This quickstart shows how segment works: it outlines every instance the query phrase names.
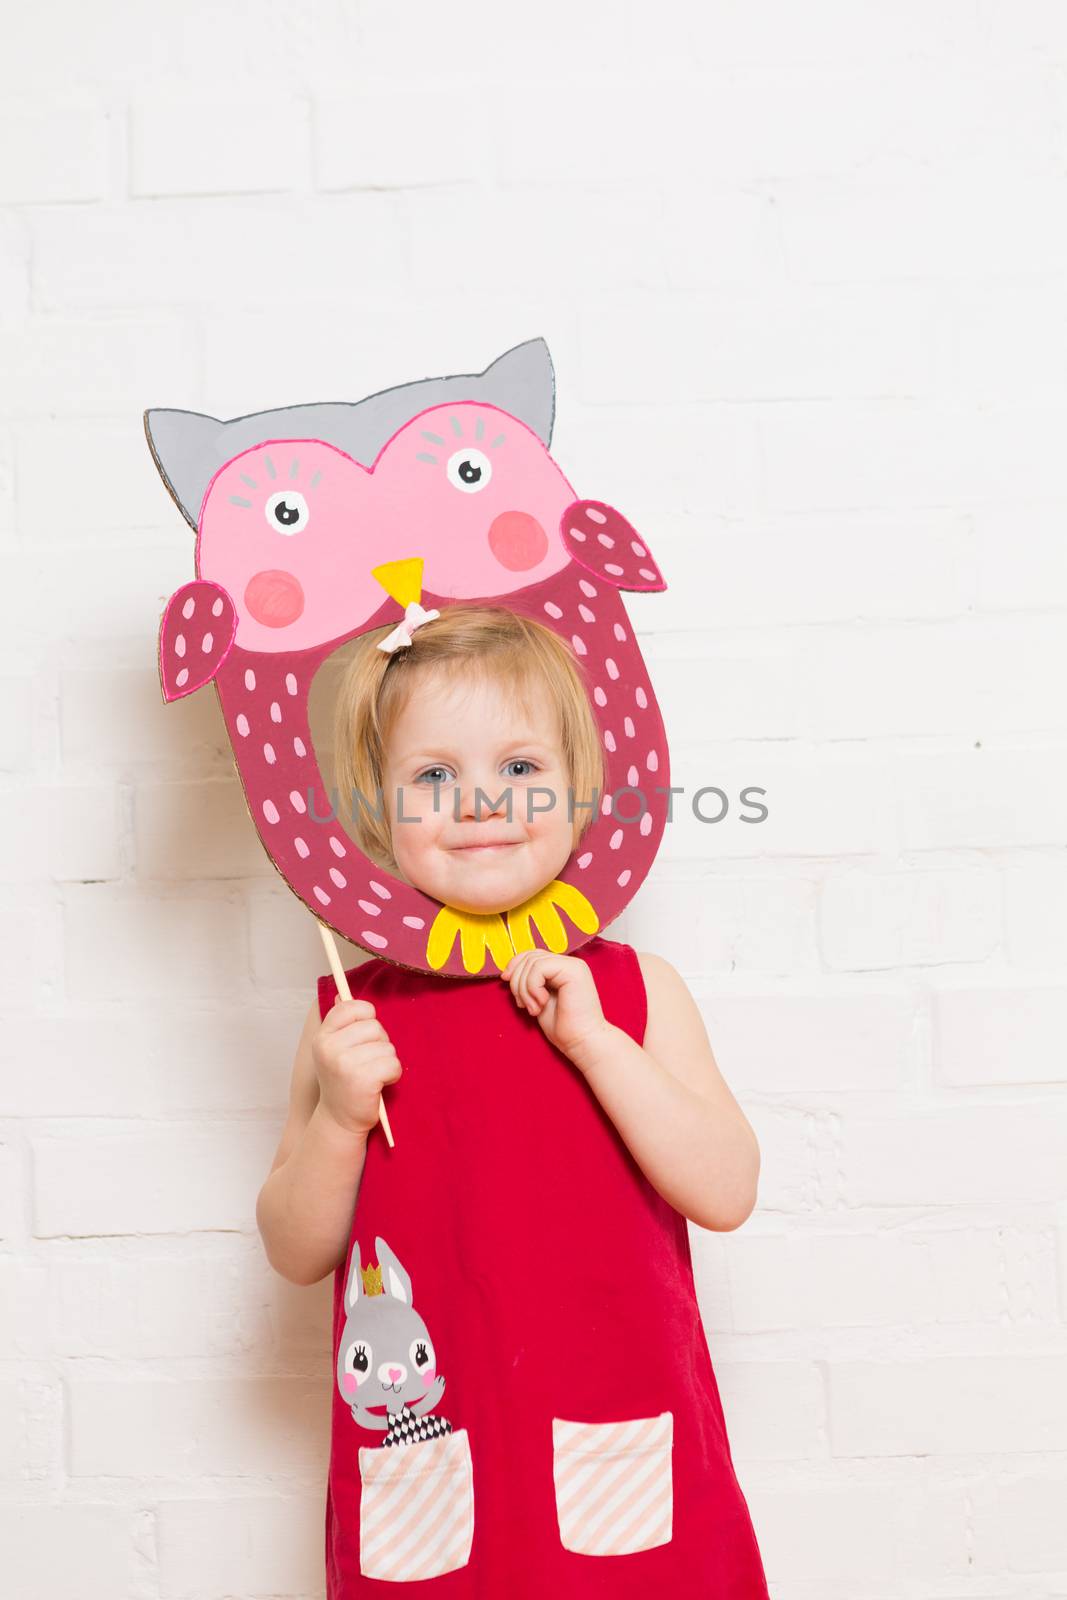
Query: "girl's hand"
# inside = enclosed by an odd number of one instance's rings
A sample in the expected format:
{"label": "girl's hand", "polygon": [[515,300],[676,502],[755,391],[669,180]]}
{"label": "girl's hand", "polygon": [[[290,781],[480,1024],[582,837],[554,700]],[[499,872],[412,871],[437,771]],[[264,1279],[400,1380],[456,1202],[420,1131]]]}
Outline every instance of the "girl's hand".
{"label": "girl's hand", "polygon": [[549,1042],[581,1068],[595,1042],[611,1027],[604,1016],[591,969],[583,959],[537,949],[513,955],[500,975],[510,986],[517,1004],[526,1008],[536,1018]]}
{"label": "girl's hand", "polygon": [[394,1048],[381,1023],[377,1021],[373,1004],[363,999],[343,1000],[338,996],[312,1041],[312,1054],[319,1082],[322,1111],[345,1131],[368,1134],[378,1123],[379,1100],[383,1086],[398,1080],[402,1070]]}

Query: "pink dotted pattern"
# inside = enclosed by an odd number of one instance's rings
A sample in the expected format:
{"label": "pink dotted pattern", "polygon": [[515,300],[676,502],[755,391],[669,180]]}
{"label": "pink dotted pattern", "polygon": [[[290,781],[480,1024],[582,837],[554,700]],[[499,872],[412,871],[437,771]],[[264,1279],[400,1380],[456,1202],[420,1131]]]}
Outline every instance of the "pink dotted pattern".
{"label": "pink dotted pattern", "polygon": [[[176,592],[163,615],[160,637],[160,668],[165,700],[177,698],[215,679],[245,797],[262,843],[283,877],[313,912],[342,936],[401,965],[427,971],[426,938],[440,905],[412,887],[383,875],[358,849],[335,818],[315,756],[308,721],[309,690],[319,665],[342,644],[371,626],[400,620],[400,607],[390,600],[346,635],[301,652],[250,652],[234,644],[236,613],[228,593],[199,578]],[[560,877],[583,890],[604,928],[621,913],[643,880],[656,854],[666,820],[668,795],[653,790],[669,786],[669,761],[662,719],[618,589],[663,590],[667,584],[629,522],[604,502],[582,501],[569,506],[560,528],[573,565],[518,593],[480,597],[544,621],[573,645],[606,750],[607,782],[596,819]],[[443,973],[468,978],[457,940]],[[447,606],[449,599],[423,591],[426,609]],[[570,949],[578,949],[588,936],[570,927]]]}

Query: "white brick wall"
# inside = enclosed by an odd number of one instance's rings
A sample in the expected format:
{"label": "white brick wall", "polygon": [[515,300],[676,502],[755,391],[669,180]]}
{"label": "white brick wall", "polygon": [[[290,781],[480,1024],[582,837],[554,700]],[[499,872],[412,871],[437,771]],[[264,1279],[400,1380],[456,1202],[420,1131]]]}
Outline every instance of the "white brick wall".
{"label": "white brick wall", "polygon": [[[760,1207],[736,1235],[692,1234],[700,1294],[741,1478],[777,1600],[1027,1600],[1067,1596],[1067,812],[1067,114],[1067,8],[1053,0],[662,0],[660,6],[356,4],[36,0],[5,19],[0,144],[0,977],[0,1551],[11,1600],[222,1600],[321,1596],[330,1285],[294,1290],[263,1262],[253,1204],[283,1118],[292,1048],[323,959],[316,932],[255,844],[212,694],[164,708],[155,675],[156,627],[166,596],[192,574],[192,541],[153,470],[140,427],[146,405],[188,406],[225,416],[299,400],[354,397],[424,373],[471,369],[536,333],[549,339],[559,378],[556,457],[583,492],[612,497],[650,538],[671,589],[630,600],[669,725],[675,784],[722,787],[731,813],[710,826],[680,798],[653,875],[613,933],[677,963],[700,1001],[718,1058],[762,1140]],[[766,789],[767,822],[738,820],[745,786]]]}

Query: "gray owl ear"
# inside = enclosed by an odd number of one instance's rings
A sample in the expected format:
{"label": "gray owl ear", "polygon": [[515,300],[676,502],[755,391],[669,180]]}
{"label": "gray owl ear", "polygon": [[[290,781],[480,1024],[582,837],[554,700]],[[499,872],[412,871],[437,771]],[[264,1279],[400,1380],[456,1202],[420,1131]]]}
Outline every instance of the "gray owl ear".
{"label": "gray owl ear", "polygon": [[484,388],[480,397],[488,400],[522,421],[536,433],[546,448],[550,448],[555,409],[555,382],[553,365],[546,341],[540,337],[525,342],[502,354],[483,373]]}
{"label": "gray owl ear", "polygon": [[193,529],[197,530],[204,494],[211,479],[226,454],[221,446],[226,424],[215,418],[191,411],[158,408],[144,411],[144,424],[147,441],[157,468],[170,494]]}

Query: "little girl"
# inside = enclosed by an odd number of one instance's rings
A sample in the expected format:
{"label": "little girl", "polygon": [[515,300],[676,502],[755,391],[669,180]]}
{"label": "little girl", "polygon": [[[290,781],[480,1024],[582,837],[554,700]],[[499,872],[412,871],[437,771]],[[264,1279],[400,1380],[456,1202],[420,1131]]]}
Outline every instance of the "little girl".
{"label": "little girl", "polygon": [[[686,1219],[713,1230],[738,1228],[755,1206],[760,1155],[754,1133],[718,1070],[697,1008],[683,980],[666,961],[596,935],[570,955],[527,949],[482,978],[454,979],[371,958],[347,972],[353,999],[339,1000],[333,978],[322,977],[296,1052],[289,1116],[256,1213],[270,1263],[290,1281],[308,1285],[334,1271],[334,1386],[325,1547],[328,1600],[378,1592],[378,1582],[434,1579],[432,1593],[478,1600],[574,1600],[588,1596],[767,1600],[765,1577],[746,1502],[737,1480],[694,1287]],[[405,647],[379,650],[386,628],[359,638],[338,697],[338,811],[369,858],[446,906],[486,917],[517,906],[558,877],[593,815],[587,801],[604,778],[598,734],[576,660],[566,643],[539,623],[504,608],[454,605],[419,626]],[[377,1125],[384,1090],[395,1148]]]}

